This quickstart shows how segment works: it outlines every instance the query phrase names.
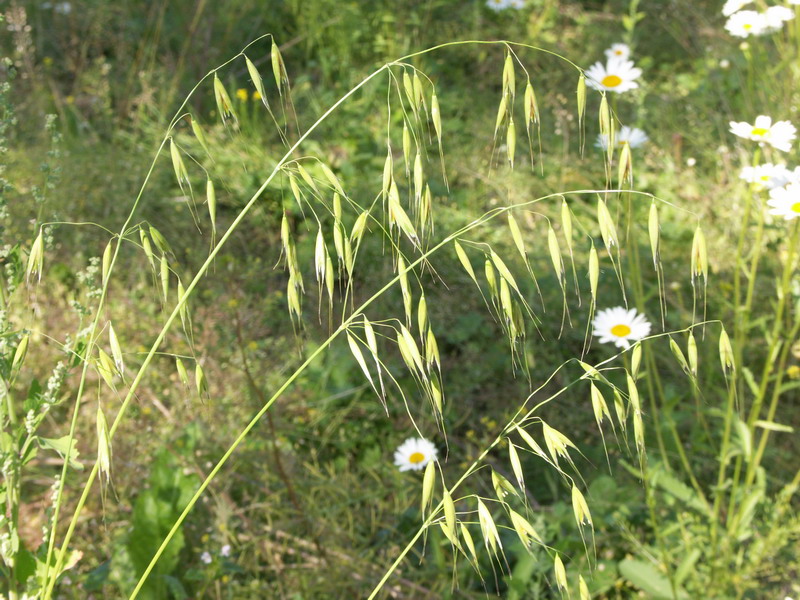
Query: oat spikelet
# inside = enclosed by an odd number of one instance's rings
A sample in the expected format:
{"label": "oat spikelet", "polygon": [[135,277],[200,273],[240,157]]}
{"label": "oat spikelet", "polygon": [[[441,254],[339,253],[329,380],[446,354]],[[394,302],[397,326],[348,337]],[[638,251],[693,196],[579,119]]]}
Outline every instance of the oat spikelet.
{"label": "oat spikelet", "polygon": [[111,478],[112,450],[107,421],[100,405],[98,405],[96,419],[98,442],[97,461],[100,477],[108,484]]}
{"label": "oat spikelet", "polygon": [[121,347],[112,324],[109,322],[109,341],[117,372],[122,376],[124,373],[124,362]]}
{"label": "oat spikelet", "polygon": [[698,370],[698,351],[696,341],[692,331],[690,331],[687,344],[687,349],[688,363],[692,374],[697,378]]}
{"label": "oat spikelet", "polygon": [[457,523],[455,506],[452,498],[446,487],[444,487],[443,492],[442,503],[446,528],[452,537],[455,537],[456,533],[456,521]]}
{"label": "oat spikelet", "polygon": [[580,130],[579,135],[581,142],[581,155],[583,154],[584,144],[584,136],[583,129],[586,106],[586,80],[585,76],[582,72],[579,77],[576,93],[577,101],[578,125]]}
{"label": "oat spikelet", "polygon": [[289,83],[288,76],[282,56],[279,48],[273,38],[271,46],[271,61],[274,78],[280,95],[283,95],[284,88],[288,87]]}
{"label": "oat spikelet", "polygon": [[588,505],[583,495],[576,485],[572,484],[572,501],[574,516],[577,524],[580,528],[585,524],[592,526],[592,520]]}
{"label": "oat spikelet", "polygon": [[238,129],[238,120],[229,96],[224,86],[215,72],[214,75],[214,90],[216,103],[218,112],[223,123],[226,127],[230,127],[235,130]]}
{"label": "oat spikelet", "polygon": [[514,163],[516,144],[516,130],[513,118],[510,118],[507,130],[506,142],[507,152],[507,157],[511,168],[513,169]]}
{"label": "oat spikelet", "polygon": [[735,370],[734,356],[730,340],[728,335],[723,325],[721,329],[719,340],[719,354],[722,367],[724,373]]}
{"label": "oat spikelet", "polygon": [[149,236],[148,236],[146,231],[143,229],[139,229],[140,240],[141,244],[146,257],[150,265],[152,270],[155,270],[155,258]]}
{"label": "oat spikelet", "polygon": [[196,360],[195,367],[195,383],[197,392],[200,397],[203,398],[208,396],[208,383],[203,369],[200,363]]}
{"label": "oat spikelet", "polygon": [[526,550],[530,550],[533,542],[543,543],[538,533],[532,525],[521,515],[512,509],[509,509],[509,515],[515,531]]}
{"label": "oat spikelet", "polygon": [[566,571],[562,560],[559,554],[556,554],[554,560],[554,574],[557,586],[562,593],[565,591],[569,594]]}
{"label": "oat spikelet", "polygon": [[489,510],[480,498],[477,499],[478,507],[478,514],[480,526],[486,549],[496,556],[498,549],[502,548],[500,537],[494,521]]}
{"label": "oat spikelet", "polygon": [[39,232],[32,245],[28,259],[26,271],[26,279],[30,279],[31,274],[36,274],[38,277],[37,281],[40,281],[43,267],[43,257],[44,253],[43,240],[43,230],[40,228]]}
{"label": "oat spikelet", "polygon": [[192,130],[195,137],[202,148],[206,153],[210,157],[211,156],[209,147],[208,142],[202,127],[196,119],[190,116],[189,119]]}
{"label": "oat spikelet", "polygon": [[176,357],[176,369],[178,373],[179,379],[184,386],[188,388],[189,384],[189,379],[188,374],[183,362],[180,357]]}
{"label": "oat spikelet", "polygon": [[421,514],[424,518],[429,509],[435,485],[435,461],[432,460],[426,465],[423,479],[421,505]]}

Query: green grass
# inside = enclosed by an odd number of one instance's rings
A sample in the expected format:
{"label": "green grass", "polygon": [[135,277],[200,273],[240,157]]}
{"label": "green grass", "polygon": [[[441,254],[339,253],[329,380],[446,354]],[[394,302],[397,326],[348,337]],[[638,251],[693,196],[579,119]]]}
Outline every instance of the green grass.
{"label": "green grass", "polygon": [[[0,372],[8,392],[0,417],[4,463],[1,592],[12,598],[46,595],[158,598],[369,597],[461,597],[558,598],[554,558],[564,560],[571,597],[580,597],[579,573],[595,598],[767,598],[797,594],[797,435],[771,429],[796,426],[797,288],[796,224],[769,217],[737,172],[754,160],[755,144],[728,134],[728,123],[766,114],[797,123],[797,31],[791,22],[778,35],[749,38],[747,50],[725,33],[717,6],[531,1],[525,11],[490,12],[481,2],[418,2],[334,3],[285,2],[267,14],[253,1],[226,8],[200,2],[116,7],[77,2],[68,16],[26,3],[30,37],[13,32],[3,49],[14,65],[2,110],[5,271]],[[515,169],[506,167],[506,118],[495,140],[492,134],[503,85],[503,44],[457,44],[405,60],[434,83],[443,118],[444,184],[433,125],[406,113],[421,140],[436,230],[424,247],[430,262],[408,274],[413,300],[409,329],[424,355],[416,313],[422,288],[442,365],[416,376],[394,341],[405,311],[395,266],[399,250],[410,265],[421,256],[404,234],[388,237],[380,189],[389,131],[402,206],[415,218],[402,150],[403,68],[365,78],[401,55],[463,39],[508,39],[545,48],[588,68],[611,42],[628,41],[644,74],[640,89],[610,99],[619,121],[645,129],[651,141],[633,152],[633,193],[604,193],[610,184],[596,141],[600,95],[590,91],[582,132],[574,102],[577,71],[553,55],[513,45],[518,55]],[[272,109],[292,144],[314,123],[314,132],[293,155],[313,175],[318,193],[290,166],[307,200],[298,207],[285,169],[263,185],[287,149],[252,87],[241,57],[218,71],[241,124],[237,132],[221,125],[209,78],[176,114],[191,113],[204,129],[212,155],[208,158],[183,116],[167,127],[181,100],[200,78],[266,31],[276,35],[292,86],[277,93],[266,39],[245,50],[262,74]],[[631,355],[595,342],[584,352],[591,300],[587,253],[592,243],[601,257],[596,309],[622,304],[623,295],[655,324],[636,379],[640,404],[630,400]],[[324,296],[318,313],[314,239],[321,227],[334,268],[340,269],[333,228],[349,232],[362,208],[376,215],[358,246],[350,287],[339,282],[331,315]],[[387,395],[385,411],[337,327],[374,295],[365,313],[375,326]],[[398,473],[391,454],[416,428],[439,448],[431,511],[420,514],[421,473]],[[108,320],[119,338],[127,371],[108,385],[85,350],[95,318],[97,345],[110,355]],[[112,426],[110,482],[83,488],[96,463],[98,405]],[[476,561],[459,529],[457,549],[436,524],[444,481],[456,502],[457,517],[476,541]],[[289,314],[281,223],[285,214],[296,257],[288,269],[305,280],[301,319]],[[541,115],[541,151],[524,136],[522,64],[536,87]],[[614,424],[596,425],[587,381],[576,359],[603,367],[601,389]],[[708,294],[695,294],[690,267],[693,237],[699,224],[708,243]],[[177,186],[168,149],[147,168],[168,134],[181,150],[197,204]],[[660,302],[668,308],[663,327],[688,357],[687,328],[694,326],[698,363],[697,377],[684,373],[661,327]],[[562,294],[547,246],[548,222],[553,226],[565,266],[566,307],[573,325],[562,328]],[[561,455],[558,473],[538,419],[570,437],[575,472]],[[652,196],[658,199],[663,292],[651,259],[647,225]],[[546,310],[509,233],[505,210],[513,205]],[[508,442],[517,446],[526,487],[498,497],[491,472],[515,483]],[[597,221],[598,196],[603,195],[616,222],[619,244],[607,252]],[[447,238],[483,215],[493,218],[459,235],[481,287],[480,294]],[[479,497],[496,524],[504,555],[488,552],[477,509]],[[142,251],[138,227],[153,224],[171,246],[165,253],[153,237],[155,271]],[[525,516],[545,543],[525,551],[507,510]],[[41,282],[25,275],[31,244],[45,222],[44,245]],[[117,230],[125,232],[103,296],[100,257]],[[333,187],[315,160],[329,164],[347,194],[340,222],[332,212]],[[217,185],[216,257],[204,199],[206,172]],[[77,442],[61,495],[54,501],[71,422]],[[734,344],[735,372],[719,366],[720,322]],[[578,525],[571,497],[572,483],[585,495],[593,524]],[[572,271],[558,193],[567,198],[574,223]],[[41,395],[59,360],[68,374],[52,397]],[[176,308],[177,277],[186,288],[197,277],[185,314]],[[546,460],[531,452],[512,424],[521,424],[542,446]],[[163,253],[172,271],[168,302],[163,302],[159,264]],[[797,154],[763,150],[762,158],[794,165]],[[505,280],[489,248],[507,264],[522,292]],[[431,403],[431,379],[445,391],[441,413]],[[375,382],[378,372],[367,345],[358,343]],[[615,390],[628,415],[624,431],[614,406]],[[195,364],[201,364],[208,389],[195,390]],[[319,117],[358,84],[362,86],[325,119]],[[507,312],[526,335],[511,342]],[[498,281],[494,292],[483,274],[487,257]],[[169,531],[173,538],[157,562],[150,560]],[[366,342],[360,315],[347,331]],[[48,545],[54,505],[59,514],[56,538]],[[34,428],[23,425],[29,409],[42,413]],[[176,370],[175,355],[188,370],[188,386]],[[142,365],[147,369],[134,392],[128,387]],[[44,573],[48,556],[65,574]],[[172,312],[174,326],[153,344]],[[135,214],[124,224],[146,179]],[[423,76],[426,108],[432,89]],[[189,502],[204,479],[209,487]]]}

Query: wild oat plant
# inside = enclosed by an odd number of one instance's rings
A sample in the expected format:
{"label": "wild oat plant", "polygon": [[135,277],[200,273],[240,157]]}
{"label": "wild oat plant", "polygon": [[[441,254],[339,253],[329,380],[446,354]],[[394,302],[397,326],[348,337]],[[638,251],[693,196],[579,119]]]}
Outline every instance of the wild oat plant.
{"label": "wild oat plant", "polygon": [[[18,326],[46,268],[55,224],[40,218],[33,243],[6,246],[0,345],[2,452],[0,543],[5,599],[54,598],[77,562],[74,533],[90,493],[113,502],[114,439],[155,357],[173,356],[180,379],[207,396],[207,375],[193,351],[191,299],[214,272],[215,259],[269,190],[291,190],[281,224],[279,265],[285,272],[287,313],[300,346],[312,330],[330,332],[247,423],[187,502],[127,598],[154,597],[158,567],[191,511],[246,437],[307,367],[335,346],[349,352],[379,404],[405,406],[409,434],[394,456],[398,468],[417,473],[422,521],[410,540],[394,540],[402,549],[374,582],[369,599],[389,592],[394,573],[420,541],[442,534],[448,542],[456,586],[455,568],[474,569],[490,593],[509,566],[503,542],[511,532],[539,560],[547,560],[553,597],[600,597],[593,572],[605,540],[595,535],[592,506],[582,472],[603,467],[584,461],[576,432],[557,429],[548,413],[555,404],[573,411],[588,406],[605,444],[616,444],[631,457],[624,467],[641,480],[652,539],[638,541],[641,553],[622,562],[623,576],[652,598],[754,598],[774,559],[797,540],[799,526],[790,506],[800,475],[789,482],[770,482],[764,455],[771,437],[792,430],[780,421],[778,407],[787,390],[782,380],[800,325],[796,291],[798,220],[786,221],[782,265],[772,306],[753,306],[766,214],[761,201],[769,189],[754,175],[735,258],[730,332],[706,307],[706,292],[712,285],[704,224],[691,211],[635,189],[635,149],[648,139],[643,131],[622,126],[614,95],[635,88],[640,74],[623,43],[610,48],[607,62],[585,70],[547,50],[510,42],[460,42],[445,44],[386,63],[352,88],[307,128],[297,122],[289,74],[276,41],[264,35],[199,81],[172,120],[129,214],[82,279],[88,300],[79,332],[60,342]],[[592,189],[553,190],[540,197],[504,202],[448,231],[437,223],[437,213],[449,193],[448,132],[439,101],[446,94],[416,65],[428,56],[485,43],[497,62],[498,106],[481,135],[493,136],[492,170],[500,182],[517,169],[540,170],[540,86],[525,67],[525,58],[543,52],[575,75],[576,144],[568,160],[581,160],[587,130],[599,129],[600,179]],[[445,464],[464,460],[448,442],[447,406],[459,404],[446,384],[459,373],[445,368],[427,298],[449,304],[436,310],[458,311],[460,299],[429,291],[445,284],[436,265],[456,259],[508,348],[508,375],[526,381],[530,390],[482,453],[459,475]],[[371,199],[350,194],[347,180],[308,147],[311,136],[343,105],[368,86],[385,89],[386,146],[383,170],[358,174],[375,186]],[[245,69],[253,88],[233,94],[256,97],[286,152],[223,231],[217,218],[217,194],[226,184],[217,161],[221,136],[235,145],[245,118],[225,85],[230,69]],[[125,248],[138,257],[127,268],[150,268],[169,316],[145,353],[137,355],[117,333],[106,306]],[[209,255],[193,275],[181,265],[158,224],[136,221],[151,176],[161,169],[172,169],[189,218],[209,243]],[[538,515],[524,476],[531,464],[555,473],[584,545],[584,555],[564,555],[537,528]],[[26,465],[38,453],[54,452],[63,458],[61,473],[54,481],[40,548],[25,548],[18,535]],[[670,360],[684,374],[677,384],[690,391],[717,462],[717,473],[696,474],[696,461],[671,417],[661,373]],[[62,354],[45,389],[27,391],[18,385],[34,341],[58,344]],[[684,260],[669,271],[661,261],[663,216],[697,221],[692,243],[667,250]],[[96,452],[83,472],[75,461],[79,407],[96,403]],[[666,331],[670,283],[691,284],[695,302],[691,321]],[[762,116],[754,124],[732,123],[733,133],[784,149],[794,136]],[[530,373],[570,331],[583,338],[582,351],[540,380]],[[748,339],[756,316],[770,326],[764,364],[748,363]],[[56,440],[37,433],[51,406],[71,405],[71,420]],[[782,185],[769,202],[775,215],[798,216],[797,182]],[[189,109],[194,94],[212,88],[221,125],[205,122]],[[360,258],[366,243],[379,247],[393,274],[383,282],[374,280],[380,270]],[[76,396],[69,398],[58,393],[67,369],[81,372]],[[594,365],[584,361],[592,344],[605,344],[607,358]],[[3,84],[4,129],[13,118],[9,84]],[[181,348],[170,348],[168,333],[178,327],[184,334]],[[378,301],[398,297],[399,313]],[[84,488],[78,499],[67,495],[79,480]],[[488,228],[505,230],[500,239],[484,235]],[[754,144],[753,169],[760,169],[759,147]],[[256,65],[272,64],[267,80]]]}

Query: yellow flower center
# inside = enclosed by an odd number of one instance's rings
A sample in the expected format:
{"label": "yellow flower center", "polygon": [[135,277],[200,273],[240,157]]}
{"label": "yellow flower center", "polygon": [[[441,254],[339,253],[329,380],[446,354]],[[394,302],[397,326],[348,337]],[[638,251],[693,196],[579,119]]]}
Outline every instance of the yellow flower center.
{"label": "yellow flower center", "polygon": [[623,51],[621,50],[616,50],[614,53],[617,55],[622,55],[623,53]]}
{"label": "yellow flower center", "polygon": [[800,202],[794,202],[796,203],[792,204],[791,209],[793,212],[800,214]]}
{"label": "yellow flower center", "polygon": [[611,333],[618,337],[623,337],[629,335],[631,332],[631,328],[627,325],[623,324],[619,324],[611,327]]}
{"label": "yellow flower center", "polygon": [[768,182],[770,180],[770,176],[768,175],[762,175],[760,178],[760,180],[764,182]]}
{"label": "yellow flower center", "polygon": [[758,136],[763,136],[767,134],[768,133],[768,129],[764,128],[758,128],[754,127],[751,132],[751,135]]}
{"label": "yellow flower center", "polygon": [[616,75],[606,75],[601,82],[603,86],[610,88],[617,87],[622,83],[622,79]]}
{"label": "yellow flower center", "polygon": [[753,25],[748,23],[743,25],[743,29],[746,31],[749,31],[753,26]]}
{"label": "yellow flower center", "polygon": [[417,464],[422,462],[425,458],[424,454],[419,452],[414,452],[409,458],[409,462],[413,464]]}

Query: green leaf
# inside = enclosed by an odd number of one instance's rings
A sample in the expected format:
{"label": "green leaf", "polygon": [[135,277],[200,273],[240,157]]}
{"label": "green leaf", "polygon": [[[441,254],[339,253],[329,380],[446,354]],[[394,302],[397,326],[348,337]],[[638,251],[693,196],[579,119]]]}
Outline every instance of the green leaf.
{"label": "green leaf", "polygon": [[[646,593],[648,597],[654,600],[672,600],[673,596],[670,584],[668,578],[656,569],[652,564],[633,559],[625,559],[619,563],[619,569],[622,576],[632,584]],[[688,595],[680,588],[676,590],[676,595],[679,600],[688,600]]]}
{"label": "green leaf", "polygon": [[690,573],[695,564],[702,554],[700,549],[695,548],[687,554],[678,567],[675,574],[675,579],[676,585],[680,585]]}
{"label": "green leaf", "polygon": [[82,587],[85,592],[100,592],[108,580],[110,571],[110,561],[106,561],[89,572],[83,582]]}
{"label": "green leaf", "polygon": [[[39,446],[43,449],[50,449],[54,450],[63,458],[67,455],[67,451],[69,447],[69,434],[60,438],[45,438],[41,437],[37,438]],[[69,451],[70,459],[69,463],[71,468],[78,470],[83,470],[83,464],[78,461],[79,452],[76,447],[77,440],[73,437],[71,450]]]}
{"label": "green leaf", "polygon": [[658,487],[682,502],[701,513],[707,514],[707,506],[693,489],[664,470],[660,470],[652,473],[651,480],[653,485]]}
{"label": "green leaf", "polygon": [[36,572],[37,568],[37,560],[33,554],[23,547],[15,557],[15,563],[16,579],[20,584],[24,584],[28,578]]}
{"label": "green leaf", "polygon": [[33,411],[37,411],[41,403],[41,395],[42,389],[38,379],[33,379],[29,387],[26,399],[24,403],[24,408],[26,412],[33,410]]}
{"label": "green leaf", "polygon": [[168,575],[163,575],[162,577],[171,595],[174,600],[185,600],[189,597],[185,589],[180,580],[175,577]]}

